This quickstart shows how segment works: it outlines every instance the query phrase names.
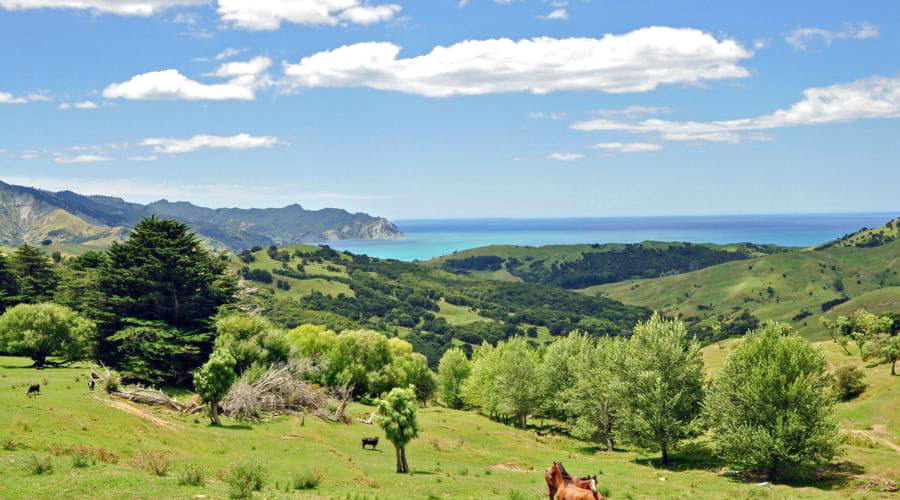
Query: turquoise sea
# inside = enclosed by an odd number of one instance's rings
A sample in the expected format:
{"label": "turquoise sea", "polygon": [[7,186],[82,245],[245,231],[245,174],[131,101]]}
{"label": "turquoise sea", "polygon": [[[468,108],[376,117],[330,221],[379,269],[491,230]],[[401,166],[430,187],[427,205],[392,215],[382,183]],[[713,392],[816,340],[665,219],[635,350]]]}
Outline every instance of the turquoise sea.
{"label": "turquoise sea", "polygon": [[765,215],[594,218],[399,220],[395,222],[406,235],[402,240],[349,240],[329,242],[333,248],[381,258],[391,258],[408,261],[423,260],[461,250],[494,244],[506,244],[536,246],[555,244],[594,243],[631,243],[649,240],[664,241],[683,241],[697,243],[732,243],[737,242],[770,243],[785,246],[808,246],[831,240],[864,227],[881,226],[899,213],[865,213],[859,214]]}

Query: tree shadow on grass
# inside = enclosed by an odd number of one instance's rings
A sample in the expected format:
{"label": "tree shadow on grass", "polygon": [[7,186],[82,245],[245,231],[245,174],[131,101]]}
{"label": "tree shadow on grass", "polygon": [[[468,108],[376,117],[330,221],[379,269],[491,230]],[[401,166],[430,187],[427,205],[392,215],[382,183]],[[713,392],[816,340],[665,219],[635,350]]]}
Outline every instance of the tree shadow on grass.
{"label": "tree shadow on grass", "polygon": [[228,430],[252,430],[253,428],[252,426],[245,424],[223,424],[218,426],[214,426],[210,425],[209,427],[212,428]]}
{"label": "tree shadow on grass", "polygon": [[[858,464],[848,461],[817,467],[805,467],[783,473],[784,475],[771,483],[793,487],[809,487],[829,491],[843,489],[855,480],[856,476],[865,473],[865,468]],[[747,476],[739,479],[746,481],[765,481],[763,476]]]}
{"label": "tree shadow on grass", "polygon": [[661,457],[645,458],[637,458],[632,461],[634,463],[674,472],[692,470],[703,470],[710,471],[717,470],[726,465],[719,458],[715,457],[710,449],[702,443],[696,442],[692,442],[682,446],[676,451],[669,454],[669,464],[662,465]]}

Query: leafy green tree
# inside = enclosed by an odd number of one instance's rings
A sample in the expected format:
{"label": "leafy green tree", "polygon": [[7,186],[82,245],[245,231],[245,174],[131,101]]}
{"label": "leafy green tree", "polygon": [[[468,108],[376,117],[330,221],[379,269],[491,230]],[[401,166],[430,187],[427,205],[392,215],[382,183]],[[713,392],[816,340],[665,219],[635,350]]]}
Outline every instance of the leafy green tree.
{"label": "leafy green tree", "polygon": [[712,386],[704,406],[713,430],[713,443],[717,452],[736,468],[747,471],[766,471],[772,480],[798,466],[826,463],[839,454],[840,440],[834,414],[837,399],[834,390],[834,380],[828,371],[824,354],[783,324],[770,322],[746,337],[730,356]]}
{"label": "leafy green tree", "polygon": [[688,340],[686,327],[682,321],[664,319],[656,312],[650,319],[635,326],[633,335],[626,345],[619,376],[613,389],[619,410],[618,420],[621,434],[638,447],[660,451],[663,465],[668,463],[668,453],[682,440],[698,435],[700,431],[699,418],[703,396],[703,364],[699,343],[695,340]]}
{"label": "leafy green tree", "polygon": [[295,354],[301,357],[307,358],[315,362],[324,359],[337,342],[337,334],[333,331],[324,326],[308,324],[303,324],[291,330],[287,333],[287,337]]}
{"label": "leafy green tree", "polygon": [[407,354],[395,355],[392,362],[393,367],[397,370],[398,374],[397,381],[389,387],[399,387],[410,386],[414,388],[418,400],[424,403],[433,397],[436,389],[436,381],[434,373],[430,370],[427,359],[423,354],[411,352]]}
{"label": "leafy green tree", "polygon": [[886,362],[891,363],[891,375],[896,375],[896,364],[900,356],[900,335],[890,335],[884,334],[880,336],[878,343],[878,353]]}
{"label": "leafy green tree", "polygon": [[894,320],[889,316],[879,316],[864,309],[858,309],[849,316],[838,316],[834,321],[823,317],[822,322],[827,329],[831,330],[832,338],[843,347],[846,353],[850,354],[846,346],[851,341],[857,345],[861,357],[865,360],[868,354],[864,349],[867,344],[882,335],[889,334]]}
{"label": "leafy green tree", "polygon": [[416,417],[417,408],[415,391],[411,388],[394,388],[383,398],[377,401],[377,408],[379,416],[379,424],[385,432],[386,436],[395,446],[396,460],[396,473],[410,473],[406,455],[406,446],[413,439],[418,436],[419,429]]}
{"label": "leafy green tree", "polygon": [[58,280],[52,262],[42,249],[27,244],[20,247],[12,257],[12,266],[18,278],[19,297],[22,302],[33,304],[50,301],[58,284]]}
{"label": "leafy green tree", "polygon": [[[154,343],[166,342],[173,351],[187,352],[196,349],[204,356],[212,350],[212,336],[208,334],[210,318],[215,314],[220,306],[233,300],[235,285],[234,279],[225,275],[227,263],[209,253],[188,226],[179,222],[152,217],[143,220],[133,229],[125,243],[113,243],[108,253],[108,261],[103,265],[100,277],[99,288],[103,295],[101,307],[103,311],[103,336],[100,347],[101,358],[118,367],[124,356],[123,339],[130,338],[132,347],[143,340],[139,337],[118,334],[120,330],[150,322],[161,322],[172,327],[168,332],[185,334],[155,336],[147,340]],[[139,357],[144,349],[139,345],[130,352]],[[188,366],[185,372],[178,374],[178,378],[185,377],[194,366]],[[147,345],[148,353],[156,347]]]}
{"label": "leafy green tree", "polygon": [[538,354],[529,344],[525,337],[516,337],[507,341],[498,343],[496,347],[481,346],[473,358],[472,372],[464,386],[464,393],[467,400],[492,415],[513,417],[516,424],[522,427],[526,425],[528,416],[540,406],[542,394],[538,381],[540,360]]}
{"label": "leafy green tree", "polygon": [[569,400],[564,390],[574,385],[576,380],[576,375],[572,365],[573,360],[593,350],[594,343],[591,337],[579,331],[575,331],[566,336],[557,338],[547,349],[540,363],[538,380],[542,396],[542,414],[548,416],[565,420],[571,415],[566,404]]}
{"label": "leafy green tree", "polygon": [[221,425],[219,414],[218,404],[227,394],[236,379],[235,367],[236,362],[233,356],[226,350],[218,350],[213,352],[210,358],[194,375],[194,388],[208,407],[211,424],[216,426]]}
{"label": "leafy green tree", "polygon": [[365,394],[375,392],[380,380],[383,380],[383,370],[391,364],[392,358],[391,351],[386,337],[378,332],[371,330],[347,330],[338,335],[334,347],[329,353],[324,375],[327,385],[352,384],[357,394]]}
{"label": "leafy green tree", "polygon": [[18,302],[19,298],[18,287],[18,279],[10,261],[5,255],[0,254],[0,313]]}
{"label": "leafy green tree", "polygon": [[87,350],[87,343],[93,335],[95,327],[94,323],[68,308],[57,304],[44,303],[42,304],[20,304],[6,311],[0,318],[0,350],[15,355],[27,356],[34,360],[34,365],[40,367],[50,364],[47,358],[58,355],[68,362],[82,358]]}
{"label": "leafy green tree", "polygon": [[238,374],[242,373],[252,365],[256,364],[266,366],[279,362],[285,361],[290,357],[291,347],[284,331],[276,327],[265,318],[238,313],[232,313],[218,318],[215,322],[216,339],[214,345],[214,350],[227,350],[236,360],[235,370]]}
{"label": "leafy green tree", "polygon": [[464,401],[462,395],[462,388],[465,381],[471,372],[471,365],[465,353],[460,348],[451,348],[444,353],[440,360],[438,370],[438,390],[441,401],[450,408],[457,409],[462,409],[464,405]]}
{"label": "leafy green tree", "polygon": [[575,380],[567,390],[562,392],[564,406],[574,417],[573,434],[584,439],[595,441],[605,441],[607,451],[614,451],[619,410],[619,404],[615,397],[615,388],[620,375],[626,343],[623,339],[614,337],[605,337],[598,339],[596,345],[574,356],[569,363]]}

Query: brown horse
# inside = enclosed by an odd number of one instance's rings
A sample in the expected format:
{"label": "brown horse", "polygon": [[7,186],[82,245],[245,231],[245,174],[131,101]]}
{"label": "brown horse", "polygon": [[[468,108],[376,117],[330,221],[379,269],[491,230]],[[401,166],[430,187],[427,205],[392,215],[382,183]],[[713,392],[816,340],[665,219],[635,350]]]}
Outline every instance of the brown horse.
{"label": "brown horse", "polygon": [[[560,471],[564,479],[569,478],[577,487],[589,490],[594,493],[595,500],[602,500],[605,498],[597,492],[596,485],[596,476],[588,476],[580,478],[572,478],[561,464],[559,464],[561,468]],[[549,500],[554,500],[557,489],[552,474],[552,468],[545,469],[545,481],[547,485],[549,494]],[[554,466],[558,463],[554,462]]]}
{"label": "brown horse", "polygon": [[[596,491],[596,482],[594,479],[588,480],[588,488],[582,488],[578,484],[584,484],[579,480],[575,480],[568,474],[560,463],[555,462],[550,470],[550,476],[552,480],[551,497],[556,500],[596,500],[602,498]],[[548,480],[548,488],[551,484]],[[580,481],[577,485],[575,481]]]}

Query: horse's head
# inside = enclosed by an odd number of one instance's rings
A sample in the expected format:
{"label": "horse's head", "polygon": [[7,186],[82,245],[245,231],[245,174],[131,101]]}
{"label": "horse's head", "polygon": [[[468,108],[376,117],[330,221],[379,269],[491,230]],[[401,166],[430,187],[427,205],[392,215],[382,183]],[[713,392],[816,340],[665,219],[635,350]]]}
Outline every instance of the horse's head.
{"label": "horse's head", "polygon": [[561,463],[556,463],[563,478],[567,480],[571,480],[572,478]]}

